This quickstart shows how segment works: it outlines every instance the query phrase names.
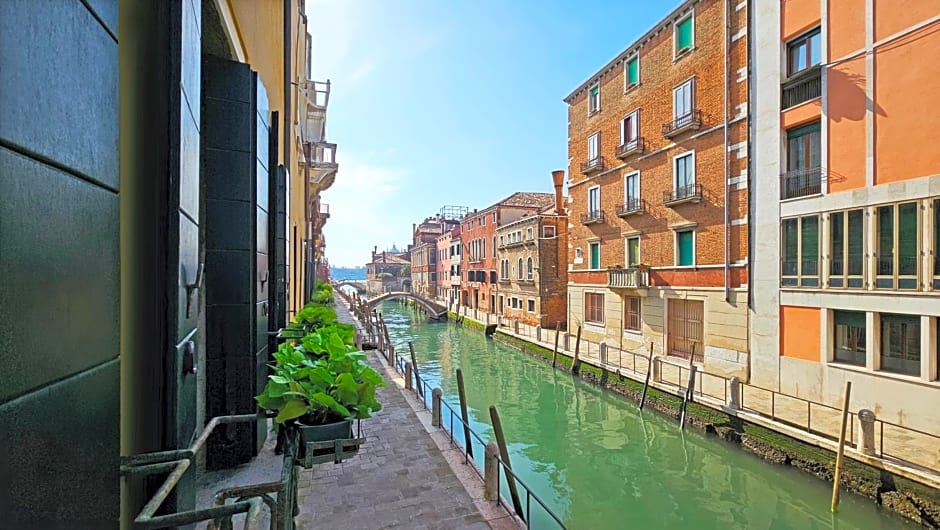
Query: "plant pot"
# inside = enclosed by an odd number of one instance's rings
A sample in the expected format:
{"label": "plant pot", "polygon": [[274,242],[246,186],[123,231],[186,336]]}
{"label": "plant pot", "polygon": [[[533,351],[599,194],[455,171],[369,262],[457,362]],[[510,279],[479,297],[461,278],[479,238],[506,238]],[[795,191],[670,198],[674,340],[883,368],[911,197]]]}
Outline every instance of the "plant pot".
{"label": "plant pot", "polygon": [[[306,458],[307,443],[314,442],[333,442],[337,440],[349,440],[353,439],[352,420],[341,420],[343,421],[320,425],[306,425],[300,422],[296,423],[301,435],[301,443],[300,458]],[[336,454],[335,447],[314,448],[311,456],[316,457],[321,457]],[[358,444],[353,448],[345,447],[343,450],[343,456],[355,454],[358,450]]]}

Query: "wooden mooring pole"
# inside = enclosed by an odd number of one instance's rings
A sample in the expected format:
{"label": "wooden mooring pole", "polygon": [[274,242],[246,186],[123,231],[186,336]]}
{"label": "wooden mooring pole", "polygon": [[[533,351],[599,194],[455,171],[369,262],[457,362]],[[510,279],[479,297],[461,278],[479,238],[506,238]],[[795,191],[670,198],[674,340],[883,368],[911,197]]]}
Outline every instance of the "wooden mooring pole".
{"label": "wooden mooring pole", "polygon": [[[512,470],[508,451],[504,435],[498,413],[496,407],[492,405],[489,408],[492,424],[502,460],[508,469]],[[506,478],[514,508],[519,517],[525,520],[525,514],[523,510],[517,489],[514,477],[507,473]]]}
{"label": "wooden mooring pole", "polygon": [[417,386],[417,392],[423,399],[424,397],[423,385],[421,383],[421,379],[420,374],[416,360],[415,352],[412,341],[409,341],[408,344],[410,352],[411,362],[412,364]]}
{"label": "wooden mooring pole", "polygon": [[655,343],[651,342],[649,353],[648,368],[646,376],[643,390],[639,406],[639,409],[642,410],[645,404],[646,399],[651,377],[653,370],[653,352],[654,344]]}
{"label": "wooden mooring pole", "polygon": [[571,374],[578,375],[580,371],[580,366],[579,353],[581,338],[582,326],[578,325],[575,349],[571,370]]}
{"label": "wooden mooring pole", "polygon": [[840,500],[840,492],[839,488],[843,463],[847,421],[851,390],[851,381],[846,381],[844,391],[843,404],[841,414],[841,422],[839,442],[834,474],[834,480],[831,507],[832,513],[837,513]]}
{"label": "wooden mooring pole", "polygon": [[697,367],[692,364],[688,381],[680,411],[680,430],[684,429],[685,418],[686,420],[688,402],[691,401],[694,390],[695,378]]}
{"label": "wooden mooring pole", "polygon": [[555,336],[553,352],[552,361],[552,367],[554,368],[556,367],[556,363],[558,351],[559,336],[560,326],[560,322],[556,322],[555,332]]}
{"label": "wooden mooring pole", "polygon": [[469,456],[473,457],[472,442],[469,425],[468,409],[467,405],[464,381],[461,369],[457,368],[456,371],[458,390],[459,403],[463,425],[466,451]]}

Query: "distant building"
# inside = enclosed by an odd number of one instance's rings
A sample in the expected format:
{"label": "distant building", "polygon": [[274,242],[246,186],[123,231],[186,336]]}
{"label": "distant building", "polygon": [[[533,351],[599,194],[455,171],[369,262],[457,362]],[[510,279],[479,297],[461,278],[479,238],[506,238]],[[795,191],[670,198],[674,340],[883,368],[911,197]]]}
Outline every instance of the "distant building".
{"label": "distant building", "polygon": [[[445,207],[435,215],[427,218],[419,224],[413,225],[413,241],[411,249],[411,264],[412,288],[414,293],[429,298],[433,298],[437,295],[438,281],[438,264],[437,239],[444,234],[449,232],[459,225],[460,221],[445,214],[450,212],[449,208],[460,208],[458,207]],[[461,210],[466,211],[466,207]]]}
{"label": "distant building", "polygon": [[437,283],[434,297],[445,302],[450,303],[449,294],[451,290],[451,283],[450,279],[452,266],[451,253],[451,249],[454,236],[459,236],[459,222],[453,229],[437,238],[435,244],[437,255]]}
{"label": "distant building", "polygon": [[374,246],[371,262],[366,265],[366,273],[367,291],[373,294],[391,291],[410,291],[412,283],[411,272],[411,265],[408,253],[392,253],[388,251],[378,252]]}
{"label": "distant building", "polygon": [[559,324],[564,330],[567,316],[567,216],[565,212],[563,195],[564,171],[555,171],[553,175],[555,190],[555,203],[533,213],[526,213],[518,220],[500,225],[497,229],[498,289],[497,314],[531,325],[552,328]]}

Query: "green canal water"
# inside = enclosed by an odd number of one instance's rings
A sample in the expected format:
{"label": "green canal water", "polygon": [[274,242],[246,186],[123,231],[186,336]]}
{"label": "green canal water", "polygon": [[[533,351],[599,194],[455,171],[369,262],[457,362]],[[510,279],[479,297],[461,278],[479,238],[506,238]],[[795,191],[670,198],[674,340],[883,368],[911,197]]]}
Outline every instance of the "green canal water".
{"label": "green canal water", "polygon": [[[512,466],[522,479],[571,529],[651,529],[716,530],[739,529],[810,530],[823,529],[868,530],[914,527],[865,498],[843,493],[838,516],[829,513],[831,485],[791,468],[769,464],[737,447],[694,430],[680,432],[675,421],[650,411],[640,412],[633,402],[591,386],[528,356],[484,337],[481,333],[447,323],[431,322],[392,301],[380,307],[398,352],[407,352],[407,341],[413,341],[422,378],[443,390],[445,400],[459,412],[455,371],[459,367],[464,376],[472,428],[488,441],[494,439],[487,408],[496,404],[507,439]],[[533,529],[558,527],[533,501],[531,518]],[[482,446],[473,447],[478,466],[482,464]],[[460,424],[455,421],[455,432],[461,434]],[[449,430],[446,408],[443,421]],[[504,485],[503,496],[510,499]]]}

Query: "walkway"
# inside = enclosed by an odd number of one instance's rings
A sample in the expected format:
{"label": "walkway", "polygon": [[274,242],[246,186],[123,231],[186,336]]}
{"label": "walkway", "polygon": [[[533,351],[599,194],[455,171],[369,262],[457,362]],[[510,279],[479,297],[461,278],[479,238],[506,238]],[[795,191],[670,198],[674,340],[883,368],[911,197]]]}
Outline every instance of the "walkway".
{"label": "walkway", "polygon": [[[489,525],[398,387],[373,354],[367,361],[385,377],[390,386],[378,389],[377,395],[384,408],[375,416],[362,422],[363,434],[368,440],[358,454],[341,464],[323,464],[301,472],[299,482],[299,498],[300,514],[296,519],[299,529],[310,530],[318,528],[369,529],[405,528],[412,529],[489,529]],[[354,323],[346,308],[339,301],[335,306],[341,322]]]}

